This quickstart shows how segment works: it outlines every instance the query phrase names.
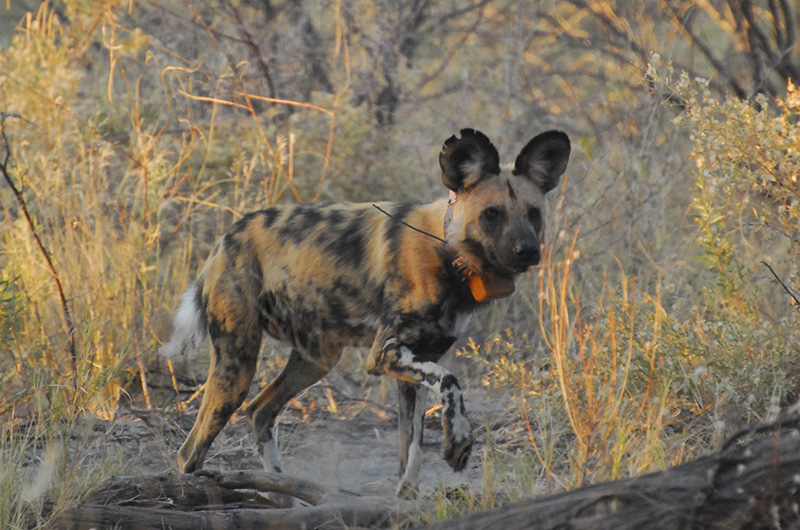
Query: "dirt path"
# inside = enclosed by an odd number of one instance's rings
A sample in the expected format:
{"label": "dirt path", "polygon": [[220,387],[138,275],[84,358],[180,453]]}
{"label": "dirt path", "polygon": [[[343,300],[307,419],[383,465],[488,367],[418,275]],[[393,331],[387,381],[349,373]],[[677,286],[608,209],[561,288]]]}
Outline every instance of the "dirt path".
{"label": "dirt path", "polygon": [[[334,373],[291,403],[279,418],[278,437],[285,472],[293,476],[361,494],[393,496],[398,479],[397,426],[395,407],[394,384],[382,387],[380,382],[365,388],[358,388]],[[175,455],[193,422],[199,405],[199,398],[188,403],[179,419],[173,407],[149,411],[136,407],[122,413],[119,420],[105,424],[109,436],[126,446],[131,453],[130,468],[137,473],[160,472],[177,469]],[[424,453],[420,486],[422,493],[428,493],[443,484],[447,487],[466,486],[475,493],[480,493],[482,472],[477,454],[483,446],[477,441],[469,467],[461,473],[454,473],[440,456],[442,434],[439,411],[432,411],[426,418],[423,449]],[[240,409],[214,442],[207,458],[206,469],[261,469],[261,464],[247,420]],[[507,415],[502,400],[489,398],[479,386],[465,391],[470,418],[476,430]],[[259,391],[254,384],[252,395]]]}

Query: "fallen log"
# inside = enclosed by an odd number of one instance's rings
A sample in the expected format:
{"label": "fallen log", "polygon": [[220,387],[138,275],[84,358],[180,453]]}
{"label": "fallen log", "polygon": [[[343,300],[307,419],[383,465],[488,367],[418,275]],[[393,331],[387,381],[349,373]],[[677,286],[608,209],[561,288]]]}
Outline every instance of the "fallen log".
{"label": "fallen log", "polygon": [[596,484],[546,497],[522,501],[494,509],[447,521],[435,526],[436,530],[477,529],[553,529],[560,528],[583,529],[679,529],[798,528],[800,522],[800,418],[794,417],[772,425],[759,426],[742,432],[735,436],[717,453],[667,470],[625,480]]}
{"label": "fallen log", "polygon": [[[194,474],[167,473],[154,475],[112,477],[101,484],[92,494],[88,502],[52,515],[54,527],[68,529],[88,529],[92,528],[196,530],[200,529],[229,530],[245,528],[283,529],[360,527],[379,528],[401,518],[414,507],[415,503],[393,499],[366,497],[342,490],[328,489],[309,481],[263,471],[235,471],[231,472],[201,472]],[[295,508],[278,508],[265,494],[279,494],[296,498]]]}
{"label": "fallen log", "polygon": [[281,509],[259,509],[232,507],[227,506],[195,511],[129,506],[84,504],[68,510],[56,518],[54,527],[66,529],[91,529],[106,528],[140,530],[150,529],[193,530],[239,530],[245,528],[255,528],[269,530],[362,528],[383,528],[398,517],[397,509],[385,504],[377,503],[372,500],[360,500],[344,504],[340,503],[309,507]]}
{"label": "fallen log", "polygon": [[243,471],[219,472],[203,471],[188,475],[169,473],[154,475],[112,477],[102,483],[92,494],[92,503],[97,504],[135,504],[141,506],[160,506],[166,503],[175,508],[194,509],[212,504],[217,505],[252,502],[270,504],[263,496],[258,501],[256,493],[277,493],[291,496],[310,505],[318,505],[335,497],[358,497],[341,490],[329,490],[310,481],[291,477],[283,474],[254,470]]}

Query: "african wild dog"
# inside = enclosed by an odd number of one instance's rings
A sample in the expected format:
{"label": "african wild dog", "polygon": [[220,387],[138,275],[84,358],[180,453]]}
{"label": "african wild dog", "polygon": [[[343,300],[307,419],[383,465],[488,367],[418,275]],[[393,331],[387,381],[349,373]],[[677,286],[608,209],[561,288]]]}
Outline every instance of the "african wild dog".
{"label": "african wild dog", "polygon": [[516,276],[539,263],[544,222],[545,194],[556,186],[569,161],[570,143],[566,134],[554,130],[536,136],[519,153],[512,172],[501,170],[497,151],[484,133],[462,128],[460,138],[453,136],[445,142],[439,157],[443,182],[451,191],[451,197],[428,204],[394,203],[364,204],[343,203],[279,206],[248,214],[234,224],[215,246],[196,283],[186,291],[176,315],[172,340],[161,350],[166,356],[180,355],[211,337],[213,353],[206,389],[194,427],[178,453],[181,472],[191,472],[201,468],[211,443],[247,395],[253,379],[263,331],[293,346],[284,371],[245,408],[266,469],[282,471],[273,429],[277,415],[292,398],[327,374],[338,362],[344,345],[371,345],[366,368],[369,373],[398,379],[400,406],[400,495],[411,495],[417,488],[426,392],[431,389],[442,402],[443,456],[456,472],[466,466],[473,440],[457,379],[436,363],[464,330],[471,313],[483,302],[512,294]]}

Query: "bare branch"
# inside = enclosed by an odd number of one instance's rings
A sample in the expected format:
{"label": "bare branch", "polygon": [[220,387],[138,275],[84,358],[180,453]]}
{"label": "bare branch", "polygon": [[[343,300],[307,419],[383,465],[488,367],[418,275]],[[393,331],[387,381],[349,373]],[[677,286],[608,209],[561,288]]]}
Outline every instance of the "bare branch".
{"label": "bare branch", "polygon": [[[252,36],[247,30],[243,22],[239,11],[233,3],[229,1],[226,3],[233,14],[240,31],[245,36],[244,40],[258,64],[267,83],[269,91],[269,97],[273,98],[277,97],[275,88],[271,73],[270,67],[264,59],[262,55],[259,47],[255,42]],[[272,106],[276,105],[273,101]]]}
{"label": "bare branch", "polygon": [[786,35],[780,21],[781,20],[780,11],[776,0],[768,0],[769,9],[772,14],[773,29],[775,33],[775,36],[779,49],[785,49],[786,43]]}
{"label": "bare branch", "polygon": [[694,5],[687,10],[685,18],[680,16],[676,7],[673,2],[667,1],[670,10],[695,47],[697,47],[710,63],[714,69],[719,75],[723,77],[739,99],[748,99],[748,94],[737,81],[729,70],[720,60],[715,57],[713,52],[708,45],[695,34],[691,26],[693,18],[691,14],[695,8]]}
{"label": "bare branch", "polygon": [[77,368],[77,357],[75,343],[75,328],[60,279],[49,253],[45,247],[37,232],[20,189],[16,187],[9,172],[9,166],[11,158],[11,150],[5,129],[5,120],[10,117],[20,117],[17,115],[2,113],[0,117],[0,133],[5,151],[2,164],[0,164],[0,172],[14,195],[25,218],[31,234],[47,264],[49,271],[55,282],[67,328],[72,370],[74,375]]}
{"label": "bare branch", "polygon": [[765,260],[761,262],[767,267],[774,277],[780,284],[789,295],[793,298],[795,302],[800,309],[800,294],[796,293],[794,290],[787,286],[781,278],[777,274],[774,270]]}

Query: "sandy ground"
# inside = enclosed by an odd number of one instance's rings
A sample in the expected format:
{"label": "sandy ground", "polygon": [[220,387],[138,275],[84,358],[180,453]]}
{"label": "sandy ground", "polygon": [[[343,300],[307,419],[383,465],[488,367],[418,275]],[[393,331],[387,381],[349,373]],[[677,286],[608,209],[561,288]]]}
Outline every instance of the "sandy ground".
{"label": "sandy ground", "polygon": [[[371,378],[361,384],[353,383],[338,369],[290,404],[279,418],[278,437],[285,473],[325,485],[366,495],[393,496],[398,480],[397,418],[394,381]],[[193,423],[199,406],[199,397],[189,400],[195,387],[185,384],[180,385],[180,399],[185,408],[179,416],[174,409],[175,395],[164,377],[152,376],[152,402],[160,405],[147,411],[142,405],[140,397],[134,397],[128,407],[121,407],[118,421],[98,423],[97,430],[105,429],[110,437],[127,448],[130,457],[125,467],[137,474],[156,473],[177,469],[176,453]],[[439,487],[468,487],[474,494],[481,491],[482,473],[479,455],[482,450],[482,440],[476,441],[468,469],[455,474],[441,457],[442,430],[438,410],[426,415],[420,488],[423,495]],[[246,416],[239,410],[213,444],[206,461],[206,470],[260,469],[261,464]],[[473,428],[477,430],[502,430],[511,420],[503,397],[489,397],[485,389],[470,381],[462,366],[452,359],[449,364],[465,387],[465,401]],[[267,381],[268,375],[252,385],[250,397],[254,396]],[[201,382],[204,378],[204,369],[194,372]]]}

